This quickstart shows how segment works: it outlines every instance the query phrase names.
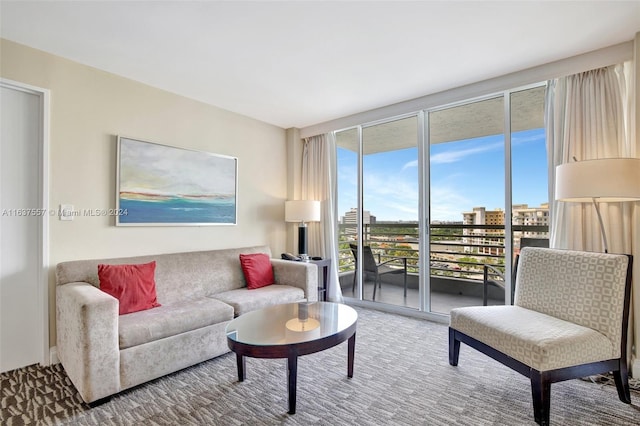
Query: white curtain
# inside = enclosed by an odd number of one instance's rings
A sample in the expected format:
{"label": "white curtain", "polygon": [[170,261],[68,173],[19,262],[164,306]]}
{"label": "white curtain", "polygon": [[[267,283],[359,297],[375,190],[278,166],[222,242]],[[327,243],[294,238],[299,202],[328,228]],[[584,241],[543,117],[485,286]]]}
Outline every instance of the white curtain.
{"label": "white curtain", "polygon": [[[571,203],[554,201],[555,166],[568,162],[603,158],[636,157],[640,150],[632,131],[630,108],[632,103],[630,86],[632,65],[628,63],[589,71],[549,81],[546,103],[547,150],[549,155],[550,209],[551,213],[550,240],[551,247],[591,251],[604,251],[601,231],[594,206],[589,203]],[[638,293],[640,280],[638,262],[640,258],[640,202],[599,203],[609,245],[609,252],[632,254],[635,260],[633,292]],[[639,315],[640,305],[632,306],[630,324],[634,324],[633,317]],[[633,325],[629,331],[629,349],[633,343],[633,332]]]}
{"label": "white curtain", "polygon": [[[547,141],[549,158],[551,214],[550,241],[552,247],[594,251],[604,251],[601,232],[593,204],[557,202],[554,196],[555,166],[568,162],[604,158],[635,157],[635,142],[628,135],[628,95],[624,66],[618,65],[584,72],[550,81],[547,96],[546,116]],[[632,253],[632,216],[635,203],[621,203],[604,203],[600,205],[611,252],[622,253]]]}
{"label": "white curtain", "polygon": [[320,253],[322,257],[332,259],[329,278],[329,286],[326,299],[333,302],[342,302],[343,299],[339,283],[338,268],[338,256],[336,234],[337,225],[334,202],[337,198],[335,195],[337,190],[335,181],[336,161],[335,137],[332,133],[324,135],[313,136],[304,140],[302,167],[302,199],[321,201],[321,222],[308,223],[309,241],[309,253]]}

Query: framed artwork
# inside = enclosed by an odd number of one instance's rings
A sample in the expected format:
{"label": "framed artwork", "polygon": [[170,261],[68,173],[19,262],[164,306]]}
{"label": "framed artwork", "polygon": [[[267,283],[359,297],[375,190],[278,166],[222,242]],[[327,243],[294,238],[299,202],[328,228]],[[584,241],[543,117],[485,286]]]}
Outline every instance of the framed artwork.
{"label": "framed artwork", "polygon": [[116,226],[182,226],[235,225],[237,218],[237,158],[205,152],[168,146],[119,136],[117,144],[117,166],[116,203],[117,207]]}

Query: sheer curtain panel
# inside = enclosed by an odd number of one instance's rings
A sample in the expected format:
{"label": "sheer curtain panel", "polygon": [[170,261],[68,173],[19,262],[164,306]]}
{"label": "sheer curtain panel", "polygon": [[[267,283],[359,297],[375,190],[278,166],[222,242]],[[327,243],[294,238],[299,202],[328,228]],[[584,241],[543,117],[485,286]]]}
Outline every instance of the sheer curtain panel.
{"label": "sheer curtain panel", "polygon": [[302,199],[321,201],[321,222],[309,223],[309,253],[318,253],[325,258],[331,258],[330,277],[330,282],[327,299],[333,302],[343,302],[338,273],[338,254],[336,236],[337,223],[334,202],[337,198],[335,194],[337,189],[335,182],[336,170],[335,137],[332,133],[305,138],[304,140],[302,164]]}
{"label": "sheer curtain panel", "polygon": [[[602,236],[594,206],[590,204],[555,201],[555,167],[568,162],[609,158],[636,157],[640,151],[636,138],[631,137],[630,90],[631,64],[620,64],[564,77],[549,82],[546,103],[546,125],[550,180],[550,247],[603,252]],[[609,244],[610,252],[634,255],[633,292],[639,292],[640,234],[640,202],[612,202],[599,204]],[[631,318],[638,316],[640,307],[632,301]],[[638,346],[637,339],[629,339],[630,345]],[[630,335],[637,334],[630,327]]]}

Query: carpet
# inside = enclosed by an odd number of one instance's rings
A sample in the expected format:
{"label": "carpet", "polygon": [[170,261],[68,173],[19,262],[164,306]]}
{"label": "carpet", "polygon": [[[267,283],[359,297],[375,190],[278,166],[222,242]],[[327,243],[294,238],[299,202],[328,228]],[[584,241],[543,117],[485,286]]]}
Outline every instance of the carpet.
{"label": "carpet", "polygon": [[[354,377],[347,379],[347,342],[328,350],[299,358],[298,371],[297,414],[287,415],[286,360],[246,359],[247,380],[238,383],[234,353],[230,353],[120,393],[104,404],[92,408],[83,403],[59,364],[48,367],[32,366],[1,374],[0,422],[4,425],[279,425],[534,425],[530,386],[527,379],[463,344],[458,368],[448,365],[448,329],[444,324],[357,307],[358,321]],[[640,392],[632,391],[632,405],[619,402],[615,386],[582,380],[552,384],[551,423],[558,425],[623,425],[640,424]]]}

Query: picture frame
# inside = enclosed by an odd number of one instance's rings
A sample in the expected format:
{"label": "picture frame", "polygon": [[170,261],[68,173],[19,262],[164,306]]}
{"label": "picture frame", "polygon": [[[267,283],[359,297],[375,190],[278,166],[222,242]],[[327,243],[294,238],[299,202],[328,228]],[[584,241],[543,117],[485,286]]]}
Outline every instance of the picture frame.
{"label": "picture frame", "polygon": [[117,142],[116,226],[192,226],[237,225],[237,183],[238,161],[235,157],[159,144],[126,137],[118,135]]}

